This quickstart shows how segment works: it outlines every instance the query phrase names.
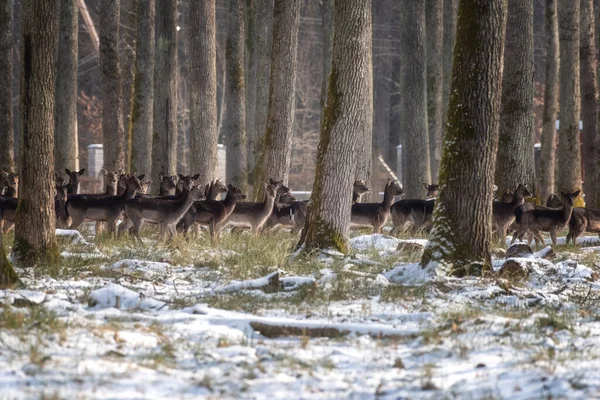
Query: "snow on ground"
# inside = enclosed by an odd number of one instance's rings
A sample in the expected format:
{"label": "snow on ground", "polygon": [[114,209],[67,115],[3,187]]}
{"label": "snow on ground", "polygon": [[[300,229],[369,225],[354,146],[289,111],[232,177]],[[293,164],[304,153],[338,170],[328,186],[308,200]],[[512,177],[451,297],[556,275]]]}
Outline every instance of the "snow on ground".
{"label": "snow on ground", "polygon": [[[212,269],[201,265],[184,265],[129,258],[108,262],[96,269],[66,280],[21,273],[28,289],[0,291],[0,399],[64,398],[69,399],[198,399],[284,399],[299,398],[322,399],[487,398],[491,399],[592,398],[600,394],[600,320],[597,315],[600,293],[596,266],[572,259],[532,262],[532,258],[513,259],[531,266],[530,276],[517,282],[496,278],[447,278],[428,275],[414,262],[387,263],[392,257],[404,255],[397,247],[403,241],[383,235],[367,235],[354,238],[350,244],[357,253],[347,258],[334,253],[323,254],[321,268],[303,275],[285,274],[285,267],[269,266],[271,272],[245,280],[224,279]],[[229,311],[207,303],[222,304],[238,301]],[[97,253],[87,247],[81,254]],[[497,270],[505,260],[495,260]],[[68,254],[78,254],[75,249],[67,248]],[[229,249],[221,254],[237,256]],[[334,296],[344,289],[345,296]],[[374,252],[381,257],[369,259]]]}

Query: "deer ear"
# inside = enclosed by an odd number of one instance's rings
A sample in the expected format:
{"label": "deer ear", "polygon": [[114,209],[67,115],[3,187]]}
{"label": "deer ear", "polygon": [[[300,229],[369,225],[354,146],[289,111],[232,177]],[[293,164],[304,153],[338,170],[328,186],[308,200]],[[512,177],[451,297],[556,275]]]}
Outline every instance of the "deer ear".
{"label": "deer ear", "polygon": [[178,175],[179,179],[183,179],[181,180],[185,179],[185,176],[181,174],[177,174],[177,177]]}
{"label": "deer ear", "polygon": [[108,173],[103,167],[100,171],[105,177]]}
{"label": "deer ear", "polygon": [[200,175],[201,174],[196,174],[192,176],[192,179],[195,180],[199,179]]}
{"label": "deer ear", "polygon": [[163,175],[159,173],[158,176],[160,181],[162,181],[164,177]]}
{"label": "deer ear", "polygon": [[143,178],[144,180],[145,174],[141,174],[143,175],[139,175],[137,178],[141,181]]}
{"label": "deer ear", "polygon": [[71,173],[70,169],[65,168],[65,172],[69,175],[71,175]]}
{"label": "deer ear", "polygon": [[79,176],[80,174],[80,176],[84,174],[85,172],[85,168],[81,169],[78,173]]}
{"label": "deer ear", "polygon": [[573,197],[575,198],[579,196],[581,192],[579,189],[578,191],[577,191],[573,193]]}
{"label": "deer ear", "polygon": [[429,185],[427,183],[423,183],[423,185],[425,189],[429,189]]}

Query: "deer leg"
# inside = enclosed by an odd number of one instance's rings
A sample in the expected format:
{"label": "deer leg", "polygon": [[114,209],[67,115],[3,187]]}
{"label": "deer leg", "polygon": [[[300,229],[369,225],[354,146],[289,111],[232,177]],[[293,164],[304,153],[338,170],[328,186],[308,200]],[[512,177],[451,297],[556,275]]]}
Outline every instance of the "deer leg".
{"label": "deer leg", "polygon": [[95,230],[97,236],[102,230],[103,226],[103,222],[101,221],[96,221],[95,226]]}
{"label": "deer leg", "polygon": [[76,215],[71,218],[70,230],[71,229],[78,229],[80,225],[84,222],[85,218],[83,215]]}
{"label": "deer leg", "polygon": [[551,239],[554,246],[556,246],[557,239],[556,237],[556,233],[557,235],[556,229],[551,229],[550,232]]}
{"label": "deer leg", "polygon": [[119,225],[118,230],[118,236],[121,236],[124,231],[129,230],[130,234],[131,233],[131,229],[133,226],[133,222],[128,218],[127,218]]}

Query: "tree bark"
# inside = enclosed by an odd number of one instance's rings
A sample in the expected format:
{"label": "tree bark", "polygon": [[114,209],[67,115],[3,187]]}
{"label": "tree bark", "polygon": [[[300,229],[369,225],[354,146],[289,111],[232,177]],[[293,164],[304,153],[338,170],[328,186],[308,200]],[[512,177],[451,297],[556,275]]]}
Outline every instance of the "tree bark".
{"label": "tree bark", "polygon": [[327,91],[328,79],[331,68],[331,58],[333,35],[334,26],[333,15],[333,6],[334,0],[322,0],[321,3],[322,25],[323,41],[323,72],[321,92],[320,102],[321,110],[324,107],[327,96]]}
{"label": "tree bark", "polygon": [[246,136],[246,171],[252,171],[254,167],[254,142],[256,135],[256,109],[257,73],[256,38],[257,25],[254,20],[255,16],[255,0],[246,0],[245,15],[246,46],[245,91],[245,110],[246,118],[245,122]]}
{"label": "tree bark", "polygon": [[118,48],[120,17],[120,0],[103,0],[100,10],[100,61],[102,72],[102,83],[104,94],[103,98],[102,121],[103,139],[104,169],[110,171],[118,170],[125,167],[124,145],[123,100],[120,75],[120,68]]}
{"label": "tree bark", "polygon": [[491,238],[494,173],[498,142],[498,134],[502,80],[504,37],[506,22],[506,0],[460,0],[450,100],[440,175],[441,188],[434,213],[434,226],[421,261],[422,266],[440,275],[469,273],[474,268],[491,268],[491,257],[490,248]]}
{"label": "tree bark", "polygon": [[77,110],[78,32],[78,19],[79,13],[75,0],[61,0],[60,11],[59,44],[56,71],[55,138],[55,171],[62,171],[66,168],[79,171],[77,117]]}
{"label": "tree bark", "polygon": [[402,102],[402,131],[406,132],[405,141],[406,169],[404,175],[404,187],[407,198],[423,198],[423,182],[430,183],[431,179],[429,153],[428,118],[427,113],[427,78],[426,63],[425,0],[412,0],[404,2],[401,40],[402,52],[404,66],[402,76],[402,91],[404,100]]}
{"label": "tree bark", "polygon": [[371,3],[366,1],[358,2],[351,0],[335,0],[335,24],[332,54],[332,64],[329,79],[328,93],[321,124],[320,142],[318,148],[316,173],[310,202],[309,217],[305,246],[307,251],[332,247],[346,253],[351,209],[351,195],[355,171],[355,160],[362,142],[362,131],[372,118],[369,108],[372,103],[372,77],[364,71],[369,71],[372,60],[371,53]]}
{"label": "tree bark", "polygon": [[[153,179],[152,188],[154,192],[158,192],[160,184],[157,174],[170,175],[176,174],[177,123],[177,0],[156,0],[156,7],[155,44],[154,107],[152,153],[152,175]],[[204,26],[203,21],[199,20],[190,26]],[[210,3],[210,1],[192,2],[192,4],[199,3],[203,4]],[[206,152],[205,157],[211,157]]]}
{"label": "tree bark", "polygon": [[586,195],[585,200],[586,206],[592,208],[598,208],[600,204],[598,197],[598,175],[599,171],[598,150],[599,142],[598,133],[598,86],[596,66],[595,31],[593,0],[581,0],[580,5],[581,9],[580,16],[580,59],[581,89],[581,117],[583,128],[583,166],[584,170],[583,183],[583,190]]}
{"label": "tree bark", "polygon": [[23,9],[22,36],[21,102],[20,111],[21,122],[20,155],[21,162],[19,200],[16,214],[14,256],[26,264],[41,262],[57,262],[59,257],[55,237],[55,221],[54,198],[55,193],[54,164],[54,110],[56,75],[54,58],[57,35],[56,4],[55,0],[25,0],[22,4]]}
{"label": "tree bark", "polygon": [[4,1],[0,6],[0,54],[3,54],[0,59],[0,144],[0,170],[13,171],[15,166],[14,153],[13,109],[12,103],[13,91],[13,8],[12,1]]}
{"label": "tree bark", "polygon": [[579,124],[581,107],[580,90],[579,47],[579,40],[580,6],[579,1],[565,0],[558,0],[558,9],[559,40],[560,52],[560,84],[559,93],[560,97],[558,162],[560,166],[557,183],[557,189],[572,192],[581,188],[582,179],[581,174],[581,158]]}
{"label": "tree bark", "polygon": [[439,172],[439,166],[441,158],[441,152],[443,136],[443,90],[444,88],[443,79],[443,4],[444,0],[426,0],[426,28],[427,50],[427,110],[429,141],[429,150],[431,169],[431,178],[433,183],[437,183]]}
{"label": "tree bark", "polygon": [[498,151],[495,178],[495,182],[499,190],[512,189],[518,184],[525,184],[532,190],[535,186],[535,182],[533,137],[534,117],[533,108],[534,72],[533,63],[534,59],[533,2],[518,0],[508,0],[508,9],[502,93]]}
{"label": "tree bark", "polygon": [[229,0],[229,14],[228,35],[226,45],[226,66],[227,70],[226,87],[226,113],[224,132],[227,147],[226,160],[227,181],[245,192],[247,180],[245,113],[245,95],[244,54],[245,39],[244,20],[244,0]]}
{"label": "tree bark", "polygon": [[273,28],[271,72],[267,126],[264,138],[261,142],[260,156],[255,169],[254,189],[255,201],[261,199],[263,190],[258,190],[263,188],[262,181],[267,182],[269,178],[279,181],[283,180],[287,185],[290,166],[294,123],[295,89],[297,57],[297,46],[300,11],[300,0],[275,0],[273,16]]}
{"label": "tree bark", "polygon": [[559,42],[557,12],[557,0],[546,0],[546,9],[545,13],[546,33],[548,39],[546,61],[546,77],[544,97],[543,127],[542,131],[540,161],[538,175],[539,173],[539,198],[543,204],[549,196],[555,192],[555,170],[556,148],[556,125],[558,102],[559,49]]}
{"label": "tree bark", "polygon": [[[131,114],[132,139],[130,172],[150,173],[152,166],[152,144],[154,97],[155,30],[155,0],[138,1],[138,13],[134,83],[134,99]],[[158,178],[152,176],[153,180]]]}
{"label": "tree bark", "polygon": [[[269,100],[272,42],[274,0],[256,0],[255,15],[254,21],[256,29],[255,45],[257,65],[256,80],[257,87],[256,91],[255,118],[256,125],[255,130],[255,136],[248,139],[248,144],[249,151],[253,151],[251,164],[253,165],[252,174],[256,176],[256,164],[261,155],[262,145],[262,141],[265,135],[267,123],[267,115]],[[259,187],[253,187],[253,194],[258,195]]]}
{"label": "tree bark", "polygon": [[197,181],[205,185],[217,177],[217,145],[218,141],[217,118],[217,82],[216,59],[216,15],[215,0],[195,1],[190,3],[190,65],[189,69],[190,83],[190,143],[191,147],[190,162],[191,170],[199,172],[201,177]]}
{"label": "tree bark", "polygon": [[442,115],[444,126],[442,134],[443,136],[445,133],[445,123],[447,120],[447,114],[449,102],[449,98],[452,75],[454,46],[456,38],[456,29],[458,5],[458,0],[444,0],[443,19],[443,67],[444,71],[443,82],[443,105]]}

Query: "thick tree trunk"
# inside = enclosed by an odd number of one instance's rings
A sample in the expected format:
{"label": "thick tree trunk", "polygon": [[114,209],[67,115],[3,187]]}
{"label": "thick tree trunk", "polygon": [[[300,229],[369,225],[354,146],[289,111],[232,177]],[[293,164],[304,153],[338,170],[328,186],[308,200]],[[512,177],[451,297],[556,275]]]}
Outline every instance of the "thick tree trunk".
{"label": "thick tree trunk", "polygon": [[226,115],[224,128],[227,148],[226,161],[227,181],[246,192],[247,179],[245,113],[245,94],[244,57],[245,36],[244,25],[244,0],[229,0],[229,12],[228,35],[226,45],[226,66],[227,70],[226,87]]}
{"label": "thick tree trunk", "polygon": [[585,202],[587,207],[596,208],[600,206],[598,196],[598,185],[599,181],[598,176],[600,170],[598,146],[599,146],[598,128],[598,86],[596,66],[595,31],[593,0],[581,0],[580,25],[580,59],[581,89],[581,117],[583,128],[583,155],[583,166],[584,170],[583,183],[583,190],[586,195]]}
{"label": "thick tree trunk", "polygon": [[355,171],[355,160],[361,145],[364,126],[369,124],[372,116],[369,110],[372,100],[372,77],[364,72],[370,70],[371,60],[371,5],[368,1],[358,2],[351,0],[335,0],[335,25],[332,56],[332,67],[329,79],[328,94],[321,125],[321,135],[318,149],[316,174],[310,203],[309,218],[305,246],[306,250],[321,249],[332,247],[343,252],[347,252],[348,231],[350,222],[351,195]]}
{"label": "thick tree trunk", "polygon": [[291,159],[294,120],[295,92],[297,49],[300,9],[300,0],[275,0],[273,16],[273,29],[271,73],[267,126],[265,134],[261,144],[260,157],[255,168],[254,191],[256,201],[262,197],[261,181],[267,182],[271,178],[278,181],[283,180],[287,184]]}
{"label": "thick tree trunk", "polygon": [[494,173],[497,150],[501,95],[504,39],[507,9],[505,0],[461,0],[458,15],[458,26],[454,58],[452,85],[440,175],[441,188],[434,213],[434,226],[420,265],[433,270],[438,274],[464,274],[474,268],[491,268],[491,256],[490,251]]}
{"label": "thick tree trunk", "polygon": [[61,0],[60,11],[58,56],[56,70],[55,141],[55,171],[62,171],[66,168],[79,171],[77,117],[77,94],[78,20],[79,12],[75,0]]}
{"label": "thick tree trunk", "polygon": [[4,1],[0,6],[0,54],[3,54],[0,58],[0,144],[0,170],[10,171],[14,170],[15,165],[14,156],[13,105],[12,107],[13,88],[13,53],[12,49],[13,45],[13,6],[12,1]]}
{"label": "thick tree trunk", "polygon": [[217,83],[216,60],[216,17],[215,0],[195,1],[190,3],[190,65],[189,69],[190,83],[190,170],[201,174],[198,182],[205,184],[217,177],[217,145],[218,141],[217,120]]}
{"label": "thick tree trunk", "polygon": [[581,189],[582,184],[581,169],[581,158],[579,125],[581,106],[580,89],[579,50],[579,40],[580,6],[579,1],[567,0],[558,0],[558,16],[560,56],[560,84],[559,141],[558,162],[560,166],[557,182],[557,189],[571,192]]}
{"label": "thick tree trunk", "polygon": [[558,100],[559,49],[559,42],[557,12],[557,0],[546,0],[546,9],[545,13],[546,25],[546,33],[548,40],[546,62],[546,77],[544,97],[544,105],[543,124],[539,170],[539,198],[544,205],[549,195],[554,193],[555,189],[556,131],[555,123],[557,118]]}
{"label": "thick tree trunk", "polygon": [[443,4],[444,0],[426,0],[426,27],[427,49],[427,110],[429,141],[429,150],[431,169],[431,178],[434,183],[438,180],[443,134],[443,48]]}
{"label": "thick tree trunk", "polygon": [[447,120],[447,113],[449,102],[449,98],[452,75],[454,46],[456,38],[456,29],[458,6],[459,0],[444,0],[443,21],[443,67],[444,71],[443,82],[443,107],[442,116],[444,123],[443,136],[445,133],[445,123]]}
{"label": "thick tree trunk", "polygon": [[[154,97],[155,16],[155,0],[146,0],[138,2],[138,12],[135,71],[134,80],[134,99],[131,114],[132,143],[131,154],[131,172],[150,173],[152,166],[152,144]],[[158,177],[152,177],[153,181]]]}
{"label": "thick tree trunk", "polygon": [[507,22],[500,123],[498,151],[495,178],[495,182],[500,190],[513,189],[518,184],[528,185],[531,190],[535,187],[535,182],[533,138],[534,117],[533,108],[534,72],[533,63],[534,59],[533,26],[533,1],[509,0]]}
{"label": "thick tree trunk", "polygon": [[59,257],[55,237],[55,221],[54,198],[55,193],[54,166],[54,110],[56,75],[54,59],[57,34],[56,13],[56,2],[52,0],[25,0],[22,4],[23,8],[22,39],[21,99],[20,114],[21,119],[20,158],[21,162],[19,200],[16,217],[14,255],[25,263],[48,262],[57,262]]}
{"label": "thick tree trunk", "polygon": [[[255,118],[256,125],[254,138],[249,138],[248,143],[249,150],[253,151],[252,157],[254,169],[252,171],[253,177],[257,176],[255,171],[257,162],[260,157],[262,148],[262,141],[266,132],[269,97],[271,62],[274,0],[256,0],[255,7],[255,16],[254,21],[256,29],[255,45],[257,65],[256,76],[256,81],[257,87],[256,91]],[[253,194],[257,196],[261,186],[253,188]]]}
{"label": "thick tree trunk", "polygon": [[123,98],[121,85],[118,47],[120,18],[120,0],[103,0],[100,10],[100,61],[102,72],[102,84],[104,93],[102,115],[104,169],[112,171],[125,167],[124,148]]}
{"label": "thick tree trunk", "polygon": [[393,40],[394,35],[390,28],[393,22],[393,15],[390,11],[391,1],[377,1],[372,3],[373,17],[373,88],[374,93],[373,100],[373,126],[372,143],[373,189],[379,191],[383,185],[377,178],[376,172],[379,166],[379,155],[383,156],[385,160],[389,162],[389,154],[391,102],[393,57],[390,56],[389,43]]}
{"label": "thick tree trunk", "polygon": [[406,169],[404,175],[404,187],[407,198],[423,198],[423,183],[431,183],[429,152],[428,119],[427,112],[427,80],[426,61],[425,0],[405,1],[402,16],[403,23],[401,41],[403,61],[402,86],[403,99],[402,104],[402,129],[406,134],[405,141],[405,149]]}
{"label": "thick tree trunk", "polygon": [[[176,174],[177,124],[177,33],[176,27],[177,23],[177,0],[156,0],[156,32],[154,91],[154,107],[152,153],[152,172],[153,182],[152,187],[153,191],[158,192],[160,184],[157,174],[170,175]],[[205,26],[201,21],[197,21],[190,26]],[[210,1],[192,2],[193,3],[210,3]],[[207,152],[206,157],[211,156]]]}

